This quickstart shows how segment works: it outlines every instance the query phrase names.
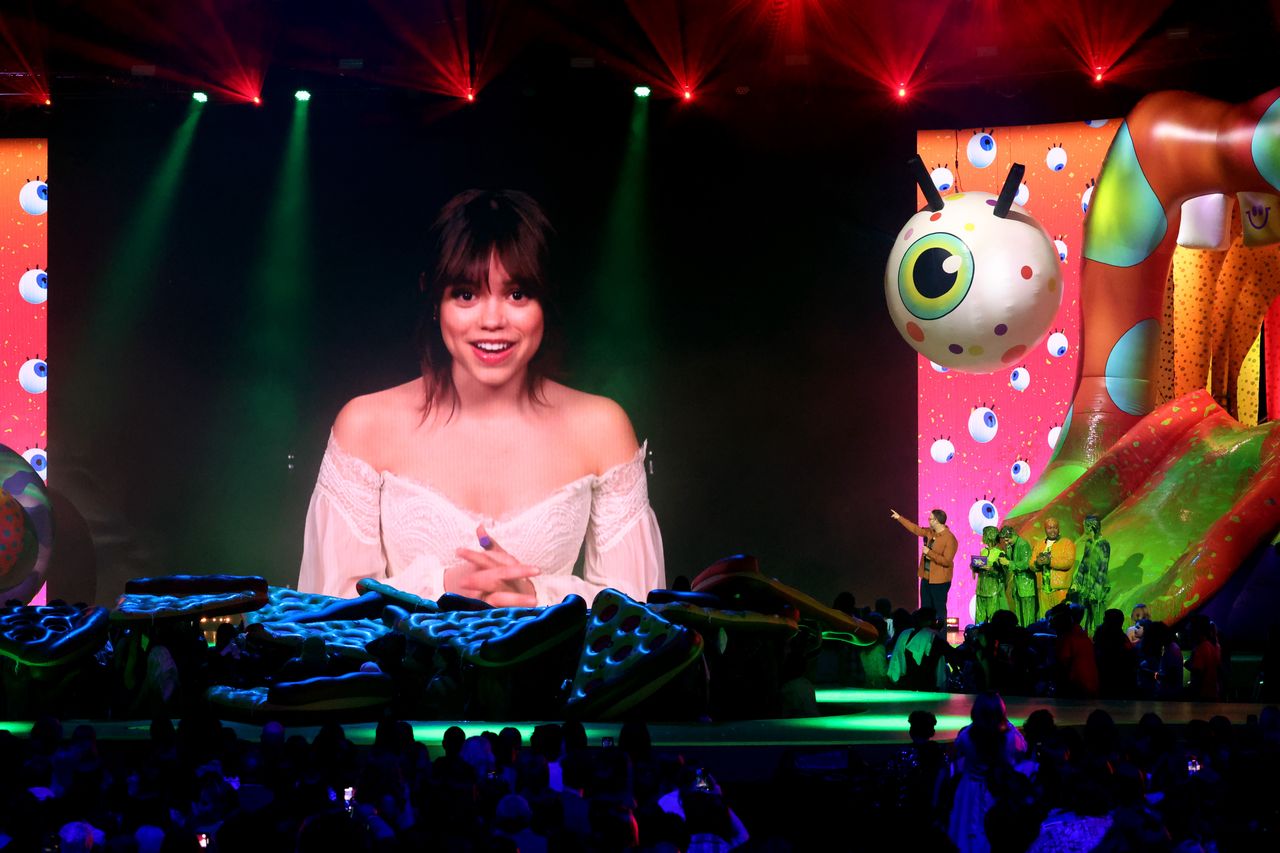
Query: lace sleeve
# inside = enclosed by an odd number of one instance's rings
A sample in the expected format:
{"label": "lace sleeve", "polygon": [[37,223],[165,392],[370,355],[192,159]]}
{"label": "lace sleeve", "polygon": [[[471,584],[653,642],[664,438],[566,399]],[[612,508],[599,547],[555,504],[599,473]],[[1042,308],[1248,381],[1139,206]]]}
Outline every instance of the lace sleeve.
{"label": "lace sleeve", "polygon": [[613,467],[598,478],[594,486],[589,525],[587,533],[588,542],[601,552],[606,552],[616,545],[649,509],[647,482],[644,460],[647,449],[647,442],[630,461]]}
{"label": "lace sleeve", "polygon": [[661,536],[656,517],[648,502],[647,483],[643,462],[647,446],[640,448],[632,460],[610,469],[595,480],[585,542],[583,575],[545,575],[532,580],[539,605],[555,604],[569,593],[579,594],[590,603],[601,589],[612,587],[642,602],[650,589],[665,587],[664,559]]}
{"label": "lace sleeve", "polygon": [[380,533],[380,504],[381,476],[367,463],[342,449],[331,434],[321,465],[315,489],[308,508],[298,589],[305,592],[316,592],[343,597],[354,596],[356,582],[363,577],[383,578],[386,574],[386,561],[382,548]]}

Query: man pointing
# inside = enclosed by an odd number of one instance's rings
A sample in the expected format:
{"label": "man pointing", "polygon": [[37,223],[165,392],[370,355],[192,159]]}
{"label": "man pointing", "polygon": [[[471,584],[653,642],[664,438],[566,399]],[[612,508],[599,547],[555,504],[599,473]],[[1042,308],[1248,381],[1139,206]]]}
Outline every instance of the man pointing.
{"label": "man pointing", "polygon": [[930,513],[927,527],[921,527],[904,518],[896,510],[891,510],[891,517],[913,534],[924,538],[924,546],[919,565],[920,592],[921,608],[933,607],[944,626],[947,618],[947,597],[951,585],[954,559],[958,546],[957,539],[946,525],[946,513],[940,509],[933,509]]}

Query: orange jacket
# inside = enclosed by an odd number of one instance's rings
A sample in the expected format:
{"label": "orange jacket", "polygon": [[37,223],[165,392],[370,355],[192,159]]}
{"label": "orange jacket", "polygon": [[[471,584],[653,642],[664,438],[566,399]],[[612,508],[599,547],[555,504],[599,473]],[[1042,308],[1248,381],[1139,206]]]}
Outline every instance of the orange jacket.
{"label": "orange jacket", "polygon": [[[909,521],[905,517],[899,516],[898,521],[906,529],[915,535],[925,539],[926,545],[918,566],[918,578],[927,579],[929,583],[947,583],[952,581],[954,558],[958,548],[958,542],[954,534],[944,526],[942,532],[935,534],[930,527],[921,527]],[[930,569],[924,568],[927,560]]]}

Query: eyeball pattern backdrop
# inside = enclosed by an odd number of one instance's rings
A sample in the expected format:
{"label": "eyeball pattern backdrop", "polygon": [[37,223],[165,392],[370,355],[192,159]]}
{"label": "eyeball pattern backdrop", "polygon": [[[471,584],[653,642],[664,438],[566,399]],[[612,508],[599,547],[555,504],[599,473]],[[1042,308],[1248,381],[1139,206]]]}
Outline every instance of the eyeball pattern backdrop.
{"label": "eyeball pattern backdrop", "polygon": [[[918,420],[918,522],[934,507],[943,509],[959,542],[948,609],[964,623],[972,619],[975,588],[968,557],[982,553],[981,527],[1000,524],[1036,481],[1053,455],[1053,446],[1067,417],[1074,388],[1080,337],[1080,255],[1084,219],[1092,187],[1120,120],[1100,120],[1050,125],[918,132],[917,148],[945,202],[952,194],[975,192],[998,194],[1013,162],[1027,167],[1016,201],[1052,235],[1061,265],[1063,300],[1048,336],[1018,361],[990,374],[975,374],[946,369],[917,354]],[[924,206],[923,195],[917,191],[917,208]]]}
{"label": "eyeball pattern backdrop", "polygon": [[47,307],[48,273],[47,269],[48,145],[44,139],[0,139],[0,443],[23,455],[42,477],[47,479]]}

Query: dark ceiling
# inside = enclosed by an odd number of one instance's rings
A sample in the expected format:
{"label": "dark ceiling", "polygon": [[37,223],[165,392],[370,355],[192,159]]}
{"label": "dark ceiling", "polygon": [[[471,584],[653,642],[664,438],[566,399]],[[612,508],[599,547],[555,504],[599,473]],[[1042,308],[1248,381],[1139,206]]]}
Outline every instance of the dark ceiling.
{"label": "dark ceiling", "polygon": [[[1124,112],[1140,94],[1160,88],[1184,88],[1238,101],[1280,83],[1273,57],[1279,44],[1276,0],[1063,0],[1055,3],[1024,0],[609,0],[429,0],[411,3],[388,0],[97,0],[93,2],[10,0],[0,31],[0,105],[22,108],[64,98],[181,96],[204,87],[232,101],[257,89],[267,96],[301,85],[324,91],[383,89],[456,100],[472,85],[480,98],[513,91],[525,96],[568,98],[648,82],[659,96],[675,97],[688,85],[707,109],[748,110],[762,99],[839,104],[908,116],[922,127],[1053,120]],[[901,82],[910,90],[904,102],[894,97]],[[1105,74],[1101,85],[1092,79],[1093,68]]]}

